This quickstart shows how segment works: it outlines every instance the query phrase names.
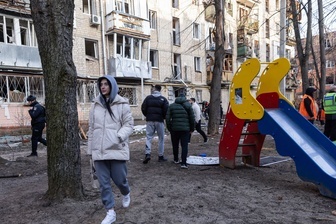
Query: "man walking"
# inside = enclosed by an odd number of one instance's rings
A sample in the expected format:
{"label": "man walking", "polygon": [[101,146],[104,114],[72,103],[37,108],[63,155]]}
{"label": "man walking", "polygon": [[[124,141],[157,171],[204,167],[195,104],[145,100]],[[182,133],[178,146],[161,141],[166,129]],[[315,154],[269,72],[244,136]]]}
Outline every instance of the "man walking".
{"label": "man walking", "polygon": [[188,169],[187,161],[188,149],[188,144],[189,136],[194,130],[195,124],[195,120],[193,110],[191,105],[186,98],[184,94],[180,94],[175,100],[175,102],[169,106],[166,118],[166,125],[171,134],[171,140],[173,148],[174,163],[179,164],[179,143],[182,149],[181,152],[181,169]]}
{"label": "man walking", "polygon": [[[203,130],[201,128],[201,110],[199,106],[195,101],[196,101],[195,98],[190,98],[190,100],[189,102],[191,103],[195,118],[195,127],[196,131],[202,135],[204,143],[208,142],[208,138],[207,137]],[[189,143],[191,140],[191,133],[189,136]]]}
{"label": "man walking", "polygon": [[145,158],[143,161],[144,164],[147,164],[151,158],[151,144],[154,135],[156,131],[158,136],[159,141],[158,150],[158,161],[161,162],[168,161],[164,156],[164,119],[165,119],[169,104],[167,99],[161,95],[161,85],[154,85],[153,91],[151,95],[147,96],[142,104],[141,109],[143,114],[146,118],[146,141]]}
{"label": "man walking", "polygon": [[43,130],[45,126],[46,120],[45,108],[36,101],[36,97],[31,95],[27,97],[28,104],[29,103],[32,108],[28,111],[31,118],[32,135],[31,139],[32,143],[32,153],[26,157],[37,156],[37,150],[38,142],[40,142],[46,146],[47,144],[46,140],[42,138]]}

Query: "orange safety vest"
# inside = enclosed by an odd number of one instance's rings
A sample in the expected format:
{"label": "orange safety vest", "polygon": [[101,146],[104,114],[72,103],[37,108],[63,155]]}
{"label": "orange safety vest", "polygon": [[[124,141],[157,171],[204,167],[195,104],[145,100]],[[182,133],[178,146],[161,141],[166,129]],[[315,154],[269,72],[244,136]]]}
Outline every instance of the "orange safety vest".
{"label": "orange safety vest", "polygon": [[325,121],[325,111],[322,109],[320,109],[320,113],[319,118],[320,121]]}
{"label": "orange safety vest", "polygon": [[314,99],[310,96],[305,94],[303,97],[302,101],[301,101],[299,109],[299,113],[303,116],[308,120],[310,120],[310,116],[306,110],[305,106],[304,105],[304,101],[307,97],[308,98],[311,100],[311,106],[310,104],[311,110],[312,111],[314,115],[314,118],[316,121],[317,117],[317,112]]}

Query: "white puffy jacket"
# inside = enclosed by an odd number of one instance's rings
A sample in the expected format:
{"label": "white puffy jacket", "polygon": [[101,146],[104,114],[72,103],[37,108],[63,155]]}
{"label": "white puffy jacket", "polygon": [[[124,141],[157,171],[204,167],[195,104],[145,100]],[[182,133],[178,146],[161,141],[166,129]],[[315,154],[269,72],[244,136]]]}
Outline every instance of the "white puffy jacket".
{"label": "white puffy jacket", "polygon": [[112,113],[112,117],[100,101],[99,96],[93,100],[93,104],[90,111],[88,139],[88,154],[92,155],[93,161],[98,160],[129,160],[130,156],[128,143],[128,139],[133,131],[133,125],[134,123],[129,104],[127,99],[120,96],[118,94],[110,105]]}

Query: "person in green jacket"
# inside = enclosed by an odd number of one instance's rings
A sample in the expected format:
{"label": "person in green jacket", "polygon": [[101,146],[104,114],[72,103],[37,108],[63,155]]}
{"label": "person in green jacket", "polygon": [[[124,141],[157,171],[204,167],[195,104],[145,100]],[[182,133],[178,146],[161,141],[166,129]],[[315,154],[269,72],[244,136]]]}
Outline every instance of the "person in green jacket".
{"label": "person in green jacket", "polygon": [[186,169],[188,168],[187,163],[188,148],[189,134],[193,132],[195,128],[195,122],[194,113],[191,105],[186,98],[184,94],[180,94],[175,100],[175,102],[170,105],[167,112],[166,119],[166,126],[171,134],[171,140],[173,148],[174,163],[179,164],[179,144],[181,144],[182,151],[181,158],[182,159],[181,164],[181,168]]}

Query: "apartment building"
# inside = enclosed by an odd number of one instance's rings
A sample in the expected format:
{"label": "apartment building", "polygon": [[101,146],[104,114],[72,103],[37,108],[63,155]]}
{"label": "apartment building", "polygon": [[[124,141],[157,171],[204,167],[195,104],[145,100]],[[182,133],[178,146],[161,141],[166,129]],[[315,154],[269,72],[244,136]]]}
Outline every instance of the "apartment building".
{"label": "apartment building", "polygon": [[[133,115],[136,120],[143,120],[140,108],[143,98],[150,94],[151,87],[157,83],[163,86],[162,93],[171,103],[181,91],[189,97],[195,97],[198,102],[209,101],[215,50],[215,9],[211,0],[182,0],[75,0],[74,41],[73,55],[78,75],[77,96],[79,119],[83,122],[87,121],[91,100],[99,93],[95,82],[97,77],[107,74],[114,76],[119,84],[119,94],[129,99]],[[13,1],[0,1],[0,127],[29,125],[30,120],[27,112],[28,108],[24,106],[26,97],[31,94],[36,95],[38,101],[43,103],[45,94],[41,63],[38,52],[34,26],[31,19],[28,0],[15,0]],[[256,57],[263,62],[269,62],[279,57],[280,41],[279,37],[280,27],[279,0],[225,0],[225,50],[221,85],[222,89],[221,95],[224,111],[228,104],[229,87],[235,71],[247,58]],[[294,46],[287,38],[286,53],[288,58],[294,58]],[[287,95],[291,98],[292,88],[290,84],[286,85]],[[251,86],[252,92],[256,87],[257,79]]]}

